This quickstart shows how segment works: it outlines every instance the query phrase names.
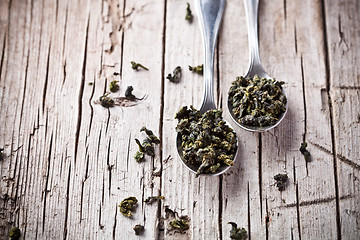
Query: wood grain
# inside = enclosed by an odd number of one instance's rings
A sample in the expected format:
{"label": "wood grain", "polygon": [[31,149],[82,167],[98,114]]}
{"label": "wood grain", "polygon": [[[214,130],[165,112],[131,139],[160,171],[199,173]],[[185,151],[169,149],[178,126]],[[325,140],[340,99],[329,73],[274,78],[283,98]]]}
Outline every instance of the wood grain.
{"label": "wood grain", "polygon": [[[221,177],[196,177],[181,164],[175,145],[175,114],[183,105],[199,107],[202,99],[203,77],[188,71],[188,65],[203,64],[202,41],[193,2],[189,2],[194,15],[193,23],[185,22],[186,2],[178,0],[103,0],[60,1],[54,0],[1,0],[0,8],[0,147],[4,147],[4,157],[0,162],[0,239],[5,239],[10,228],[17,225],[26,239],[228,239],[230,228],[228,222],[233,221],[248,231],[248,239],[360,239],[359,173],[360,169],[359,129],[360,119],[359,27],[360,5],[354,0],[260,1],[259,20],[260,54],[265,69],[271,76],[286,82],[285,88],[289,101],[289,111],[282,123],[275,129],[265,133],[252,133],[236,128],[239,140],[240,154],[233,167]],[[227,90],[236,76],[245,74],[248,66],[248,48],[246,22],[243,4],[240,0],[227,2],[216,54],[215,94],[218,107],[223,109],[225,118],[231,123],[227,108]],[[127,86],[133,86],[135,96],[145,99],[129,105],[104,108],[97,101],[108,89],[112,80],[119,80],[120,90],[111,97],[122,97]],[[155,147],[156,157],[147,157],[143,163],[138,163],[132,158],[138,148],[133,139],[146,137],[138,131],[144,124],[160,137],[161,143]],[[131,220],[119,213],[118,206],[122,199],[134,195],[140,202]],[[190,229],[183,234],[168,229],[174,214],[190,217]],[[278,173],[288,173],[289,179],[285,191],[279,192],[272,177]],[[165,77],[177,66],[183,67],[180,83],[171,83]],[[307,164],[299,151],[300,144],[307,141],[313,160]],[[148,205],[142,202],[147,196],[165,195],[164,201]],[[137,238],[132,229],[137,224],[145,225],[145,233]],[[131,69],[130,61],[141,62],[149,71]]]}

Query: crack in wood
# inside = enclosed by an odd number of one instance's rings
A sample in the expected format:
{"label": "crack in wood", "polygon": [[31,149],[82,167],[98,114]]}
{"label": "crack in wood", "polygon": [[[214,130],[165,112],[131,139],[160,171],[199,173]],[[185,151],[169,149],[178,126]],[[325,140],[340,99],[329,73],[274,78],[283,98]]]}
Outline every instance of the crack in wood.
{"label": "crack in wood", "polygon": [[90,17],[90,13],[88,16],[86,30],[85,41],[84,54],[82,68],[82,73],[81,82],[78,99],[78,115],[76,128],[75,139],[74,158],[74,163],[75,165],[77,160],[78,146],[80,133],[82,116],[82,101],[84,90],[85,77],[87,61],[87,57],[88,37],[89,29]]}
{"label": "crack in wood", "polygon": [[301,240],[301,221],[300,212],[300,208],[299,201],[300,203],[299,197],[299,193],[298,184],[296,176],[296,174],[295,159],[293,162],[293,171],[295,187],[296,201],[297,224],[299,237],[299,240]]}
{"label": "crack in wood", "polygon": [[44,233],[45,228],[46,216],[46,205],[47,201],[48,187],[49,178],[50,168],[51,157],[52,151],[53,138],[53,134],[52,132],[51,136],[49,148],[49,152],[47,160],[47,165],[48,163],[47,169],[45,185],[45,188],[43,193],[44,195],[43,203],[43,207],[42,232]]}
{"label": "crack in wood", "polygon": [[329,112],[331,132],[331,139],[333,156],[334,174],[335,195],[336,197],[336,214],[337,236],[337,240],[341,240],[342,237],[341,230],[340,207],[339,202],[339,192],[338,181],[337,168],[336,151],[336,147],[334,125],[334,119],[333,114],[332,101],[330,93],[331,88],[330,79],[331,79],[330,72],[330,68],[329,47],[327,38],[328,32],[327,34],[326,17],[325,4],[325,0],[321,0],[321,13],[323,21],[323,27],[322,25],[324,44],[324,55],[326,82],[326,88],[328,96]]}
{"label": "crack in wood", "polygon": [[[285,205],[277,207],[280,208],[288,208],[297,207],[298,204],[299,206],[301,207],[306,206],[321,205],[321,204],[333,202],[335,199],[336,201],[336,197],[329,197],[327,198],[321,198],[307,201],[303,201],[299,203],[300,204],[294,203],[287,204]],[[352,195],[348,195],[340,197],[340,200],[344,200],[352,198],[354,198],[354,196]]]}
{"label": "crack in wood", "polygon": [[[354,169],[360,171],[360,165],[354,162],[354,161],[347,158],[346,157],[341,155],[342,154],[337,153],[336,156],[339,160],[350,166]],[[334,153],[330,150],[319,144],[315,143],[311,141],[308,142],[320,150],[330,155],[334,155]]]}
{"label": "crack in wood", "polygon": [[65,240],[67,239],[67,235],[68,231],[67,227],[68,221],[69,208],[70,190],[71,171],[71,162],[69,165],[68,177],[67,184],[66,197],[65,195],[66,200],[65,207],[65,217],[64,222],[63,239]]}
{"label": "crack in wood", "polygon": [[249,182],[248,180],[247,189],[247,200],[248,210],[247,208],[248,212],[247,216],[248,224],[248,239],[251,240],[251,213],[250,198]]}
{"label": "crack in wood", "polygon": [[113,230],[112,234],[113,240],[115,240],[116,236],[116,232],[117,218],[117,205],[115,208],[115,212],[114,221]]}
{"label": "crack in wood", "polygon": [[296,23],[296,19],[294,22],[294,41],[295,51],[296,55],[298,51],[297,38],[297,34]]}
{"label": "crack in wood", "polygon": [[46,101],[46,97],[48,81],[49,73],[50,58],[51,52],[51,39],[50,41],[48,51],[47,62],[46,67],[45,81],[44,83],[43,94],[42,109],[43,114],[44,112]]}
{"label": "crack in wood", "polygon": [[262,137],[261,133],[258,133],[258,175],[259,193],[260,209],[260,213],[261,219],[261,221],[263,217],[262,212],[263,211],[262,204]]}
{"label": "crack in wood", "polygon": [[6,38],[7,34],[6,33],[4,34],[3,47],[1,56],[0,65],[0,82],[1,80],[2,71],[3,65],[5,52],[6,44]]}
{"label": "crack in wood", "polygon": [[[304,127],[303,142],[306,142],[307,128],[307,108],[306,101],[305,84],[304,67],[303,60],[303,56],[301,53],[301,69],[302,87],[302,92],[304,108]],[[309,174],[308,166],[308,162],[307,160],[305,164],[306,168],[306,176],[310,175]]]}
{"label": "crack in wood", "polygon": [[223,189],[222,183],[223,185],[223,178],[221,174],[219,177],[219,192],[218,196],[219,206],[218,218],[219,234],[219,239],[222,240],[223,238],[222,220],[223,202]]}
{"label": "crack in wood", "polygon": [[112,173],[112,169],[114,165],[110,165],[110,156],[111,142],[111,138],[110,136],[108,144],[107,159],[106,157],[107,161],[107,167],[109,174],[109,188],[108,186],[109,193],[109,197],[111,194],[111,187]]}
{"label": "crack in wood", "polygon": [[[269,229],[270,217],[268,209],[268,201],[267,196],[265,200],[266,208],[265,224],[265,229],[266,227],[265,231],[267,232],[265,232],[266,236],[266,240],[269,240]],[[261,218],[262,220],[262,217]]]}

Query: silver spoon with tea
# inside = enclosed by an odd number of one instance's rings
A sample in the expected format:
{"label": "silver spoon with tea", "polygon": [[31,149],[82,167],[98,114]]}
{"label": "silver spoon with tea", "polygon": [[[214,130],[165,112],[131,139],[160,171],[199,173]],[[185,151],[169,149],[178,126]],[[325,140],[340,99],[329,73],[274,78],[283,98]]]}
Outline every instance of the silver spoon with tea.
{"label": "silver spoon with tea", "polygon": [[258,10],[259,0],[243,0],[245,7],[247,19],[248,35],[250,59],[249,68],[245,77],[237,77],[230,88],[228,95],[228,108],[231,117],[236,124],[242,128],[249,131],[260,132],[266,131],[275,127],[281,122],[285,115],[288,107],[286,94],[282,87],[283,82],[278,81],[267,74],[263,68],[260,60],[258,44]]}
{"label": "silver spoon with tea", "polygon": [[177,148],[179,156],[185,166],[197,175],[205,175],[216,176],[222,174],[232,166],[238,151],[238,140],[235,132],[231,126],[222,117],[222,110],[216,110],[214,95],[214,59],[217,36],[225,5],[225,0],[195,0],[195,6],[200,25],[204,48],[204,95],[200,111],[192,107],[182,107],[175,117],[178,121],[176,129],[178,133],[176,140]]}

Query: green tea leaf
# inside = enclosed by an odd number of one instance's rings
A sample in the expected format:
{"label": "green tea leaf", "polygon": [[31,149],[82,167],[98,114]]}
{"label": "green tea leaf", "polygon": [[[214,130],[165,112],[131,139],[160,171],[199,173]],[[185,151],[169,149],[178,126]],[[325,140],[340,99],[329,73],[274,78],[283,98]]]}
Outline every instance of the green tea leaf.
{"label": "green tea leaf", "polygon": [[174,75],[168,74],[169,75],[165,78],[172,82],[177,83],[178,81],[181,76],[181,68],[182,67],[178,66],[174,69],[173,74]]}
{"label": "green tea leaf", "polygon": [[288,179],[288,175],[286,174],[278,174],[274,176],[274,178],[276,181],[276,185],[279,191],[284,191],[285,189],[286,183]]}
{"label": "green tea leaf", "polygon": [[109,93],[107,94],[106,94],[100,97],[99,100],[102,106],[107,108],[115,106],[114,105],[114,100],[110,97],[108,97]]}
{"label": "green tea leaf", "polygon": [[189,70],[193,72],[198,74],[203,75],[203,64],[202,64],[200,65],[199,65],[195,67],[189,66]]}
{"label": "green tea leaf", "polygon": [[145,69],[143,70],[147,70],[148,72],[149,69],[142,65],[142,64],[134,62],[135,61],[131,61],[132,69],[137,70],[138,70],[139,67]]}
{"label": "green tea leaf", "polygon": [[118,82],[120,82],[115,80],[111,82],[110,85],[109,90],[112,92],[116,92],[120,89],[119,88]]}
{"label": "green tea leaf", "polygon": [[129,100],[133,101],[136,100],[136,97],[132,94],[133,88],[132,86],[128,86],[125,92],[125,97]]}
{"label": "green tea leaf", "polygon": [[230,238],[232,239],[239,240],[243,240],[247,239],[247,231],[243,228],[237,228],[237,224],[233,222],[229,222],[227,223],[232,225],[232,228],[230,232]]}
{"label": "green tea leaf", "polygon": [[144,226],[137,224],[139,225],[134,225],[136,226],[132,229],[135,231],[135,235],[139,235],[142,234],[143,230],[144,232]]}
{"label": "green tea leaf", "polygon": [[135,210],[136,206],[136,205],[138,201],[135,197],[129,197],[122,200],[122,201],[119,206],[120,207],[120,211],[123,215],[127,217],[131,217],[132,215],[132,211]]}
{"label": "green tea leaf", "polygon": [[190,8],[190,4],[188,3],[187,2],[187,6],[185,19],[190,23],[193,21],[193,17],[192,12]]}
{"label": "green tea leaf", "polygon": [[155,200],[162,200],[166,198],[163,196],[151,196],[147,198],[142,202],[149,203],[150,203],[154,201]]}
{"label": "green tea leaf", "polygon": [[240,124],[251,126],[258,126],[262,127],[274,125],[281,117],[285,113],[287,100],[282,91],[282,86],[285,82],[280,82],[275,79],[260,78],[257,74],[253,78],[245,78],[241,76],[236,78],[229,90],[228,98],[229,104],[232,108],[232,113]]}
{"label": "green tea leaf", "polygon": [[17,227],[13,227],[9,232],[8,237],[12,240],[16,240],[20,238],[21,232],[19,228]]}
{"label": "green tea leaf", "polygon": [[160,139],[159,141],[158,137],[155,136],[152,131],[148,129],[145,126],[141,128],[140,131],[140,132],[144,131],[146,133],[153,143],[158,144],[160,143]]}
{"label": "green tea leaf", "polygon": [[197,171],[196,176],[206,173],[216,173],[221,166],[229,166],[233,165],[233,161],[237,148],[237,142],[236,135],[232,128],[230,128],[222,118],[222,111],[216,110],[210,110],[202,114],[197,110],[191,106],[189,110],[186,106],[181,108],[175,117],[178,121],[176,130],[181,136],[182,155],[186,163],[192,168]]}

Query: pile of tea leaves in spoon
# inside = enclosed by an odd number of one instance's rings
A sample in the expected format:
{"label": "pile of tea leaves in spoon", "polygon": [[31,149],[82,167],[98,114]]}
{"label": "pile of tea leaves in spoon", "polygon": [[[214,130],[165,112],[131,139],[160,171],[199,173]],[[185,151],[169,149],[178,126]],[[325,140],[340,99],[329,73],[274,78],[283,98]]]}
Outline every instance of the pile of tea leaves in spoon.
{"label": "pile of tea leaves in spoon", "polygon": [[274,125],[279,120],[286,110],[287,99],[282,90],[282,86],[285,82],[280,82],[275,79],[260,78],[257,74],[252,78],[245,78],[241,76],[236,78],[229,90],[229,99],[228,97],[229,104],[232,108],[231,110],[237,121],[241,124],[249,126],[256,126],[265,127]]}
{"label": "pile of tea leaves in spoon", "polygon": [[210,173],[216,173],[221,166],[229,166],[233,165],[233,161],[237,148],[237,142],[236,135],[232,128],[230,128],[222,118],[222,111],[218,110],[209,110],[202,114],[192,106],[188,109],[186,106],[181,108],[175,117],[178,121],[176,129],[179,134],[180,132],[182,143],[181,141],[182,155],[186,164],[192,166],[196,169],[196,175]]}

